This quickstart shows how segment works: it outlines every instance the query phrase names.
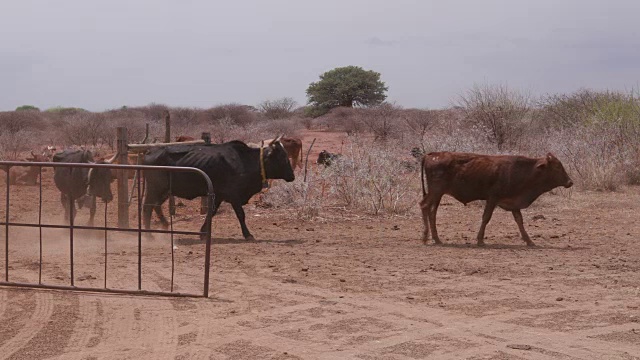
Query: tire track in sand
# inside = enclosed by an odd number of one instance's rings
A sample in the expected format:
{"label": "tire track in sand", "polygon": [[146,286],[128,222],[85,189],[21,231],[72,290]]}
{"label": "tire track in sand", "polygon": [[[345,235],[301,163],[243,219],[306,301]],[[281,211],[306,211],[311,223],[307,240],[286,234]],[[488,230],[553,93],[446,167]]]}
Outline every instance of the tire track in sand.
{"label": "tire track in sand", "polygon": [[100,326],[102,319],[97,319],[103,315],[101,309],[100,299],[95,299],[91,297],[80,295],[78,306],[78,320],[65,349],[64,354],[61,358],[68,359],[83,359],[90,355],[90,349],[100,341],[100,335],[104,331]]}
{"label": "tire track in sand", "polygon": [[9,290],[8,290],[4,288],[0,288],[0,319],[2,319],[4,317],[6,308],[7,306],[7,294]]}
{"label": "tire track in sand", "polygon": [[45,327],[52,315],[54,306],[52,292],[42,291],[44,292],[28,290],[30,296],[35,299],[35,307],[29,319],[25,321],[24,326],[21,327],[16,334],[3,343],[0,349],[0,353],[7,357],[11,356],[18,352],[27,344]]}
{"label": "tire track in sand", "polygon": [[77,294],[71,293],[52,293],[53,303],[53,309],[48,321],[44,322],[44,326],[25,344],[8,359],[12,360],[23,359],[42,359],[49,358],[56,355],[63,354],[65,349],[71,338],[78,318],[79,306],[79,299]]}
{"label": "tire track in sand", "polygon": [[110,296],[109,301],[102,302],[101,309],[97,315],[96,327],[85,349],[80,351],[86,356],[92,356],[100,358],[132,358],[174,359],[177,351],[178,340],[176,315],[169,301],[161,298],[130,296]]}

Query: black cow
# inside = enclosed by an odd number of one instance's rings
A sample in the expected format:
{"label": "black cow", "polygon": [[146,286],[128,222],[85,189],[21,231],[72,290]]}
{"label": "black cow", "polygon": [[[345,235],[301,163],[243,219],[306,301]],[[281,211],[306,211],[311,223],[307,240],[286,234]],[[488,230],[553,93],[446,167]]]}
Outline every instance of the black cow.
{"label": "black cow", "polygon": [[[64,208],[65,214],[65,221],[69,220],[70,216],[75,219],[75,204],[77,201],[79,209],[88,204],[90,210],[89,226],[93,226],[96,209],[96,197],[100,197],[104,202],[109,202],[114,198],[109,185],[113,179],[112,174],[110,169],[98,168],[54,167],[54,180],[56,187],[61,191],[61,202]],[[53,162],[76,163],[94,163],[93,157],[90,151],[86,150],[66,150],[56,153],[53,157]],[[117,154],[113,158],[97,163],[112,163]]]}
{"label": "black cow", "polygon": [[[242,206],[248,203],[250,198],[261,191],[266,179],[283,179],[289,183],[295,179],[286,151],[277,138],[262,150],[262,159],[260,149],[251,148],[241,141],[233,141],[221,144],[177,144],[152,149],[145,156],[144,165],[195,167],[207,174],[212,181],[215,198],[213,213],[214,215],[222,201],[230,202],[240,223],[243,235],[248,240],[254,240],[245,223],[245,214]],[[146,171],[146,193],[144,201],[143,217],[146,230],[150,228],[151,213],[153,209],[166,229],[168,223],[162,212],[161,206],[169,196],[169,189],[172,195],[190,200],[207,194],[206,184],[200,175],[190,172],[174,172],[170,183],[170,173],[165,171]],[[211,219],[206,219],[200,231],[204,232],[207,224]],[[266,178],[262,179],[261,168],[264,168]]]}
{"label": "black cow", "polygon": [[419,162],[421,162],[423,157],[425,153],[421,148],[417,147],[413,147],[410,152],[411,156],[417,160]]}
{"label": "black cow", "polygon": [[339,160],[342,156],[341,154],[334,154],[329,152],[325,150],[322,150],[319,154],[317,160],[315,164],[328,166],[335,162]]}

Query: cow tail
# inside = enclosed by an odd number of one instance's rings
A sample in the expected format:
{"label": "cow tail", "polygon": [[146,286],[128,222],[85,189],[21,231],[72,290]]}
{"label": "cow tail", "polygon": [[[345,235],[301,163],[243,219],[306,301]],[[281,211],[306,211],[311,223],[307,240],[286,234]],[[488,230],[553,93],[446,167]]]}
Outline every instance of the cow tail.
{"label": "cow tail", "polygon": [[423,197],[424,197],[427,195],[425,187],[425,181],[426,173],[424,163],[424,156],[421,161],[421,182]]}

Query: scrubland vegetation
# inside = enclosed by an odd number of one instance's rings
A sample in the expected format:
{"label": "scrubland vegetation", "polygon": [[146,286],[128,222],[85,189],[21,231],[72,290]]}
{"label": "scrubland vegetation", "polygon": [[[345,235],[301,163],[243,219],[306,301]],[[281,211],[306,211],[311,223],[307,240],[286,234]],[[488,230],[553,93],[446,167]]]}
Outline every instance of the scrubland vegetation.
{"label": "scrubland vegetation", "polygon": [[409,153],[415,146],[424,151],[452,151],[539,156],[552,152],[561,159],[579,189],[617,191],[622,186],[640,184],[640,95],[637,90],[628,92],[580,90],[570,94],[553,94],[535,98],[526,93],[502,86],[475,86],[464,92],[447,109],[407,109],[389,102],[364,108],[336,107],[318,117],[306,116],[311,113],[288,98],[269,100],[255,107],[237,104],[225,104],[206,109],[169,107],[157,104],[140,107],[126,107],[100,112],[92,112],[76,108],[57,108],[41,111],[35,106],[27,105],[13,111],[0,113],[0,156],[5,160],[21,159],[32,150],[38,150],[47,145],[62,147],[82,146],[100,153],[111,152],[115,144],[116,127],[127,126],[130,142],[141,142],[145,136],[145,124],[150,126],[149,142],[164,140],[164,117],[167,111],[171,114],[173,136],[186,135],[199,138],[202,131],[210,132],[214,143],[234,140],[255,141],[281,134],[296,136],[303,130],[343,132],[349,136],[341,149],[326,149],[333,152],[342,152],[344,159],[329,167],[309,170],[306,183],[300,174],[294,183],[278,184],[261,197],[260,205],[271,207],[295,207],[300,217],[317,217],[323,210],[336,208],[359,211],[370,214],[404,214],[415,208],[420,194],[419,165]]}

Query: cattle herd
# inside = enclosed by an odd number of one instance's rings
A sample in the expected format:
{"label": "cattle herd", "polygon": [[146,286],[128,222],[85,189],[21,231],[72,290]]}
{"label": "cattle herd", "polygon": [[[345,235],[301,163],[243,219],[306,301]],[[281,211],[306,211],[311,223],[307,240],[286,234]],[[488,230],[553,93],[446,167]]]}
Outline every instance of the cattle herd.
{"label": "cattle herd", "polygon": [[[419,166],[423,197],[419,204],[424,226],[423,241],[426,245],[430,236],[436,244],[441,244],[436,225],[436,215],[442,196],[449,195],[464,204],[483,199],[485,204],[477,237],[477,246],[483,246],[485,229],[496,207],[511,212],[526,246],[534,245],[525,229],[521,210],[531,205],[540,195],[557,187],[570,188],[573,184],[560,161],[551,153],[539,159],[520,156],[494,156],[468,153],[434,152],[426,154],[419,148],[413,148],[410,153],[418,162],[402,165],[408,168]],[[170,144],[154,147],[147,151],[141,159],[143,165],[194,167],[208,175],[212,182],[215,196],[213,215],[223,201],[231,205],[238,219],[244,239],[255,239],[246,226],[243,206],[271,180],[280,179],[290,182],[295,180],[294,169],[302,166],[302,143],[300,139],[279,137],[257,143],[234,141],[221,144],[200,143]],[[76,204],[80,208],[87,206],[90,210],[89,225],[93,225],[97,197],[109,203],[113,198],[110,186],[113,178],[111,171],[105,168],[71,167],[54,168],[54,182],[60,193],[66,221],[74,218]],[[143,221],[145,228],[149,230],[151,216],[154,211],[165,229],[168,223],[162,212],[162,205],[170,195],[186,199],[207,196],[207,184],[200,174],[189,172],[172,173],[157,171],[144,171],[145,191],[143,207]],[[85,150],[65,150],[57,153],[54,147],[48,146],[39,154],[32,153],[28,161],[50,161],[62,163],[114,163],[117,154],[106,160],[94,161],[92,152]],[[11,172],[9,182],[35,185],[39,174],[38,167],[33,166],[20,173]],[[343,155],[321,150],[315,164],[327,167],[343,159]],[[176,142],[196,140],[187,136],[178,136]],[[202,233],[211,219],[207,218],[202,226]],[[130,164],[140,163],[139,159],[130,160]]]}

